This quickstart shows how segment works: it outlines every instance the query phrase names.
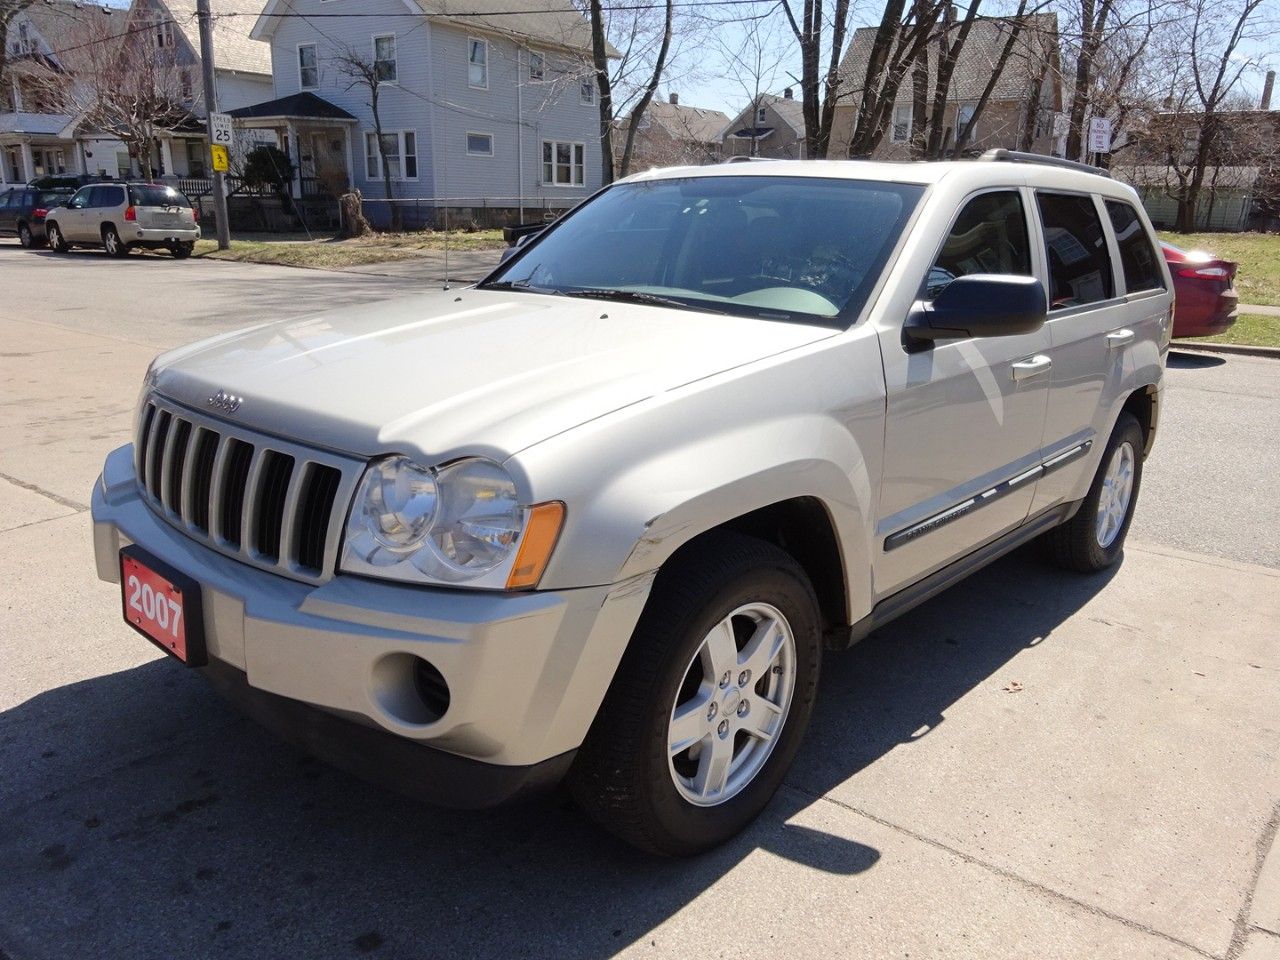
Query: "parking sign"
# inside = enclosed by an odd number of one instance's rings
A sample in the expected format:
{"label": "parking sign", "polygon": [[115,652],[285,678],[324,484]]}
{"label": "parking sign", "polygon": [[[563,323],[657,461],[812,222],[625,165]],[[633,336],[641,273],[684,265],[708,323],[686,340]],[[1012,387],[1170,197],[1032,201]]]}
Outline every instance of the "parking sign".
{"label": "parking sign", "polygon": [[1110,153],[1112,145],[1112,124],[1110,119],[1105,117],[1095,117],[1090,120],[1089,133],[1089,150],[1093,153]]}

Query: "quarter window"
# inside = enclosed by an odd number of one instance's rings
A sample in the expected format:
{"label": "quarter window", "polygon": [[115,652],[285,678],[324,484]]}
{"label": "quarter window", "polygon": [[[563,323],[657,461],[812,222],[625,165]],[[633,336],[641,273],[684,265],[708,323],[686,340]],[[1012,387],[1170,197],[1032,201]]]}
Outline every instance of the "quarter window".
{"label": "quarter window", "polygon": [[488,84],[487,59],[487,43],[484,39],[470,38],[468,42],[469,51],[468,58],[468,81],[470,86],[478,88],[487,88]]}
{"label": "quarter window", "polygon": [[1104,231],[1092,197],[1088,196],[1038,193],[1037,200],[1044,228],[1050,283],[1050,309],[1060,309],[1104,301],[1114,295],[1112,267]]}
{"label": "quarter window", "polygon": [[583,186],[585,169],[584,157],[585,149],[583,144],[551,141],[543,141],[543,182],[550,185],[561,186]]}
{"label": "quarter window", "polygon": [[1164,279],[1154,244],[1133,207],[1129,203],[1107,200],[1105,204],[1117,240],[1127,293],[1164,288]]}
{"label": "quarter window", "polygon": [[318,88],[318,71],[317,48],[315,44],[303,44],[298,47],[300,89],[306,90]]}
{"label": "quarter window", "polygon": [[394,35],[377,36],[373,40],[374,49],[375,73],[380,82],[396,82],[397,74],[396,39]]}
{"label": "quarter window", "polygon": [[1030,245],[1024,208],[1019,193],[1013,190],[984,193],[974,198],[966,204],[949,233],[937,260],[929,273],[926,284],[928,298],[933,299],[958,277],[976,273],[1027,276],[1031,275]]}

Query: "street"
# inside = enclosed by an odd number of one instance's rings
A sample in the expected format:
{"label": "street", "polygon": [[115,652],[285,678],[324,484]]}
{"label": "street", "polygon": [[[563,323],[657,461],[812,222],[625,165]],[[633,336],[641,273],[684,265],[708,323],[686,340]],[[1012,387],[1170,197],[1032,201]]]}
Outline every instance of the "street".
{"label": "street", "polygon": [[106,452],[130,440],[131,416],[145,367],[159,350],[258,322],[407,294],[434,284],[401,264],[384,276],[133,255],[32,253],[0,240],[0,889],[0,960],[79,957],[675,957],[1280,958],[1280,539],[1280,361],[1173,352],[1158,432],[1122,564],[1097,578],[1063,575],[1025,549],[984,570],[843,654],[827,657],[814,724],[786,784],[761,820],[728,846],[690,862],[653,861],[597,831],[559,794],[526,806],[480,813],[432,809],[360,782],[281,744],[224,706],[202,680],[154,649],[120,621],[118,589],[95,578],[86,504]]}

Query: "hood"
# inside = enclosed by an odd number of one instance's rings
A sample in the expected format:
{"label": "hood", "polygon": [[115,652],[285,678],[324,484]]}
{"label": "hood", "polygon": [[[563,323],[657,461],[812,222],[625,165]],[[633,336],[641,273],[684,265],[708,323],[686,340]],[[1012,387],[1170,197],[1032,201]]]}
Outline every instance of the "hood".
{"label": "hood", "polygon": [[[834,335],[830,328],[637,305],[544,295],[463,289],[359,306],[312,317],[267,324],[171,351],[156,360],[155,389],[171,399],[246,427],[361,457],[397,451],[435,463],[465,453],[504,459],[528,446],[593,419],[709,375]],[[233,414],[215,413],[208,400],[222,391],[242,399]]]}

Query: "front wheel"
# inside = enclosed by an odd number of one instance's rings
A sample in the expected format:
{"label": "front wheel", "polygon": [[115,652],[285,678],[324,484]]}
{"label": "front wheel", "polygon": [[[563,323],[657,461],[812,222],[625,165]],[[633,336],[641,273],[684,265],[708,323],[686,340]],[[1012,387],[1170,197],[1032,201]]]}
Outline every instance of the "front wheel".
{"label": "front wheel", "polygon": [[55,222],[47,225],[46,232],[49,245],[52,250],[59,253],[69,252],[70,248],[60,228]]}
{"label": "front wheel", "polygon": [[1140,487],[1143,463],[1144,434],[1136,418],[1126,411],[1121,413],[1103,454],[1098,471],[1087,495],[1074,517],[1069,521],[1045,534],[1043,542],[1049,558],[1059,566],[1085,573],[1097,572],[1112,566],[1120,556],[1131,522]]}
{"label": "front wheel", "polygon": [[690,855],[722,843],[746,827],[766,806],[780,784],[802,740],[813,709],[821,659],[821,624],[817,600],[806,574],[789,554],[766,542],[735,534],[713,534],[670,560],[656,579],[653,592],[570,776],[570,788],[579,805],[598,823],[638,848],[668,856]]}

